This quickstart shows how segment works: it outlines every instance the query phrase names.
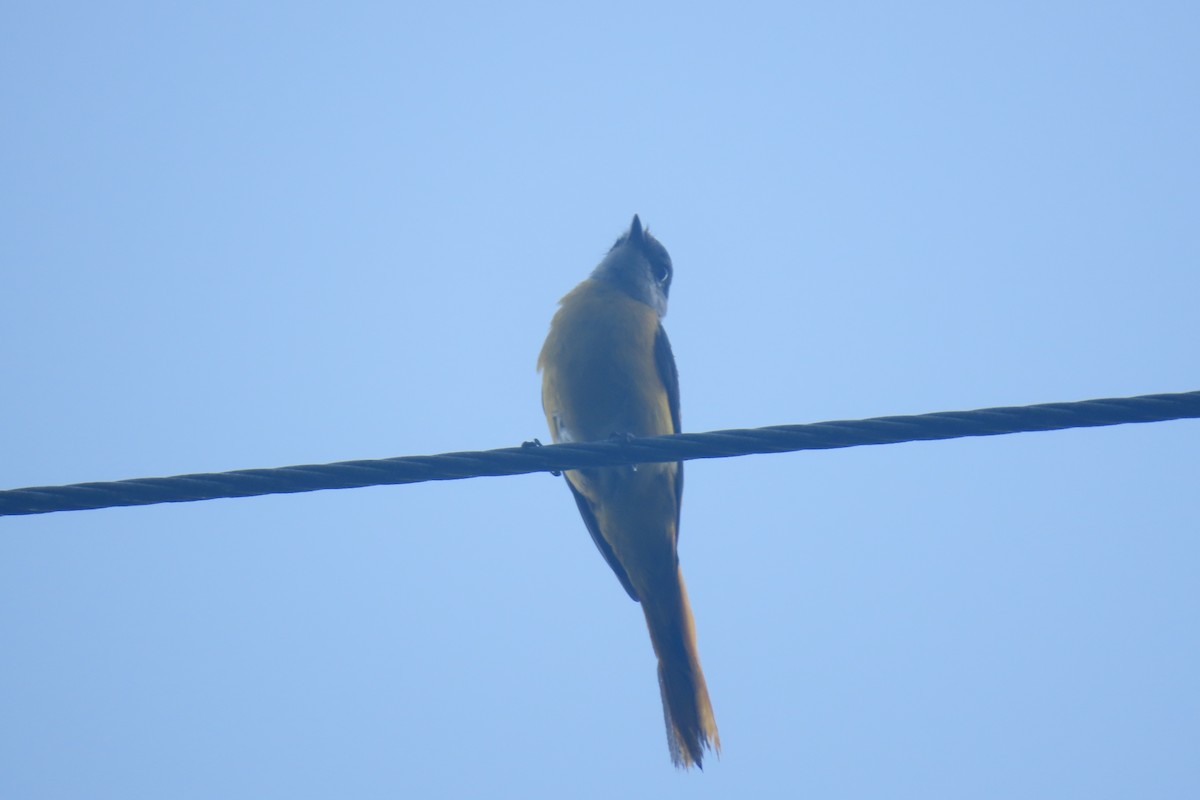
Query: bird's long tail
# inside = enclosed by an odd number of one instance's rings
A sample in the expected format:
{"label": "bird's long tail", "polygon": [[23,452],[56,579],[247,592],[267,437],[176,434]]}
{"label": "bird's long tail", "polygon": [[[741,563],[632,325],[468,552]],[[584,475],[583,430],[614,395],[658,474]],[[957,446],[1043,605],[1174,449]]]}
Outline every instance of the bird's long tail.
{"label": "bird's long tail", "polygon": [[704,751],[710,749],[720,752],[720,742],[715,719],[699,659],[693,619],[682,575],[677,568],[674,579],[653,597],[642,596],[642,604],[654,649],[658,657],[658,674],[668,741],[672,759],[677,767],[702,766]]}

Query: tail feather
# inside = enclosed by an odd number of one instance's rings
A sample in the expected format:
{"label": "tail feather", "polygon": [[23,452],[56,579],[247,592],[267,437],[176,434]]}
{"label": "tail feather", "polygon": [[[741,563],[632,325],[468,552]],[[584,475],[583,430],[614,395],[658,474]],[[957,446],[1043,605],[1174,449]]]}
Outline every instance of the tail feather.
{"label": "tail feather", "polygon": [[693,620],[682,575],[677,572],[672,586],[664,588],[660,596],[641,598],[652,642],[658,658],[658,674],[669,749],[676,767],[702,766],[705,750],[713,750],[719,755],[720,741],[712,708],[699,660]]}

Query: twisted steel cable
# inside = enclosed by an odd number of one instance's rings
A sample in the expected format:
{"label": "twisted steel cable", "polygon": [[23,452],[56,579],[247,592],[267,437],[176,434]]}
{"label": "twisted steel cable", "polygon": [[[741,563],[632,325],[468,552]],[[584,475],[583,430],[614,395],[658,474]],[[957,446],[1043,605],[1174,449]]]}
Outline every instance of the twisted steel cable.
{"label": "twisted steel cable", "polygon": [[0,491],[0,516],[8,516],[302,492],[568,470],[582,468],[850,447],[1200,418],[1200,391],[925,414],[729,430],[594,442],[520,447],[419,456],[125,480]]}

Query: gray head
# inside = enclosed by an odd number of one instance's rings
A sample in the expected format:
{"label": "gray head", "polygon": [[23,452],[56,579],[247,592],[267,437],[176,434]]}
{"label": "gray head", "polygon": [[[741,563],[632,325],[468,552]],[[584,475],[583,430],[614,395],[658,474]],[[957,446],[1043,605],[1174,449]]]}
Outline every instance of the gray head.
{"label": "gray head", "polygon": [[660,318],[666,315],[668,294],[673,275],[672,261],[665,248],[642,226],[639,217],[635,215],[628,231],[619,237],[608,253],[591,274],[591,278],[613,283],[630,296],[654,309]]}

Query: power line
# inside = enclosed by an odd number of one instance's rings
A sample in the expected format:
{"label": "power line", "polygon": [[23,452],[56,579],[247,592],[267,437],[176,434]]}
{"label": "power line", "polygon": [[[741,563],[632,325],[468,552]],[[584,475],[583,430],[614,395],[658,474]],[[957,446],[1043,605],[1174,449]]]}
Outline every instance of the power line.
{"label": "power line", "polygon": [[0,516],[5,516],[340,489],[609,466],[861,446],[1200,418],[1200,391],[1021,406],[707,432],[593,442],[535,446],[299,466],[18,489],[0,492]]}

